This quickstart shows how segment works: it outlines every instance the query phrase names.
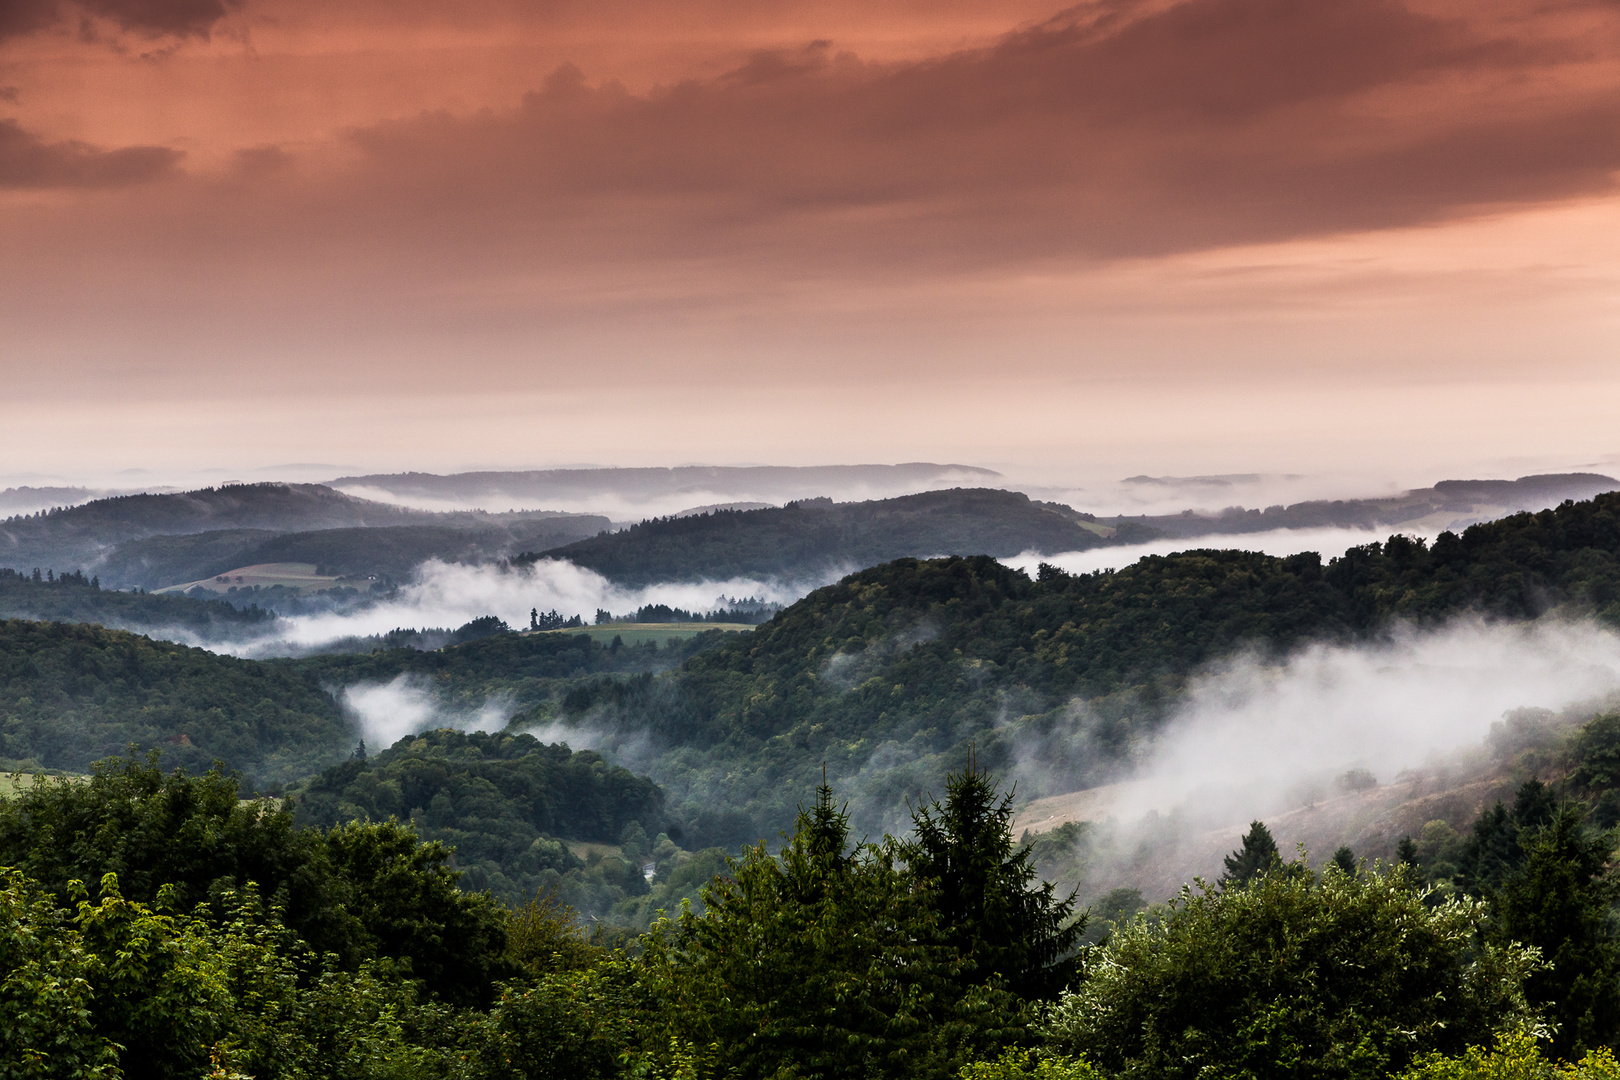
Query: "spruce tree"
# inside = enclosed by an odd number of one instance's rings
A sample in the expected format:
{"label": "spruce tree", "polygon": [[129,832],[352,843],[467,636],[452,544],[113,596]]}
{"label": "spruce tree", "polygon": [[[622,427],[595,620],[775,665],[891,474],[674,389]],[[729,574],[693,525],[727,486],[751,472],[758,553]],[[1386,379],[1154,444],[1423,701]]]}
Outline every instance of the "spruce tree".
{"label": "spruce tree", "polygon": [[1229,854],[1224,861],[1225,873],[1221,879],[1222,885],[1229,887],[1246,885],[1258,876],[1280,867],[1282,863],[1276,842],[1263,822],[1255,820],[1244,837],[1240,849]]}
{"label": "spruce tree", "polygon": [[1578,810],[1567,806],[1557,809],[1549,823],[1524,837],[1524,863],[1505,877],[1496,896],[1492,934],[1500,943],[1514,941],[1538,947],[1549,965],[1528,977],[1526,997],[1557,1025],[1550,1049],[1556,1056],[1574,1060],[1586,1050],[1612,1044],[1620,1032],[1620,953],[1608,916],[1611,905],[1620,897],[1620,885],[1607,866],[1616,843],[1614,834],[1586,829]]}
{"label": "spruce tree", "polygon": [[1347,846],[1341,846],[1335,852],[1331,861],[1345,874],[1353,876],[1358,872],[1358,865],[1354,854],[1351,848]]}
{"label": "spruce tree", "polygon": [[1037,875],[1028,847],[1019,847],[1012,838],[1013,793],[999,794],[998,784],[971,759],[965,771],[947,777],[945,802],[930,800],[913,811],[915,838],[903,847],[903,856],[914,874],[926,882],[946,938],[972,963],[961,978],[977,984],[998,976],[1008,989],[1024,997],[1053,997],[1064,989],[1075,969],[1070,957],[1085,929],[1085,918],[1073,919],[1074,894],[1059,899],[1051,882],[1035,886]]}

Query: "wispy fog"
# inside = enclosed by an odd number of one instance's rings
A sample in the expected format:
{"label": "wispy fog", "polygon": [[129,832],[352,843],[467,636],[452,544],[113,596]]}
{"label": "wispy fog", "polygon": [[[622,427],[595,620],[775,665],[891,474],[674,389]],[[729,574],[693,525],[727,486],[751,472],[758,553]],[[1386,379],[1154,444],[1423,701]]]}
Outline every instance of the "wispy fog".
{"label": "wispy fog", "polygon": [[506,697],[493,697],[477,710],[453,710],[435,700],[425,682],[409,674],[403,674],[386,683],[357,683],[344,688],[339,696],[343,709],[356,723],[368,748],[374,750],[387,747],[404,736],[431,729],[448,727],[471,731],[499,731],[517,708]]}
{"label": "wispy fog", "polygon": [[1315,500],[1383,498],[1399,495],[1412,486],[1424,487],[1444,477],[1434,476],[1405,486],[1386,476],[1339,474],[1294,474],[1260,473],[1179,476],[1139,474],[1127,477],[1024,478],[1014,471],[1011,479],[1032,498],[1063,503],[1101,517],[1175,514],[1189,509],[1202,513],[1216,513],[1233,506],[1258,509]]}
{"label": "wispy fog", "polygon": [[788,603],[838,575],[797,582],[743,579],[658,584],[634,589],[617,586],[599,574],[566,561],[546,559],[526,568],[506,569],[493,565],[470,566],[430,560],[419,567],[415,579],[392,599],[346,611],[291,616],[278,620],[273,637],[207,647],[240,655],[259,656],[306,651],[348,639],[381,635],[397,628],[456,627],[476,618],[494,614],[515,628],[527,627],[530,609],[580,616],[589,624],[599,608],[622,615],[654,603],[696,611],[708,611],[720,606],[722,597],[753,598],[772,603]]}
{"label": "wispy fog", "polygon": [[[1471,617],[1432,631],[1401,627],[1380,641],[1359,645],[1312,645],[1277,663],[1247,654],[1222,662],[1191,681],[1181,704],[1151,743],[1139,748],[1137,768],[1121,783],[1037,801],[1024,813],[1019,826],[1045,830],[1064,820],[1112,821],[1112,856],[1091,869],[1095,876],[1163,890],[1194,874],[1219,874],[1219,857],[1249,820],[1268,820],[1286,847],[1299,838],[1324,844],[1356,814],[1367,815],[1364,799],[1346,797],[1345,777],[1353,770],[1381,787],[1452,768],[1472,754],[1476,759],[1492,729],[1510,711],[1533,707],[1578,717],[1620,692],[1620,635],[1590,622],[1547,619],[1527,624],[1492,623]],[[1049,791],[1063,779],[1043,772],[1034,754],[1021,765],[1026,778]],[[1109,859],[1137,867],[1124,874]]]}
{"label": "wispy fog", "polygon": [[1493,624],[1470,618],[1438,631],[1397,630],[1388,640],[1360,647],[1312,646],[1276,666],[1242,656],[1194,681],[1180,710],[1153,746],[1136,778],[1142,783],[1115,805],[1121,817],[1192,804],[1215,823],[1249,819],[1331,791],[1331,781],[1351,768],[1366,768],[1383,781],[1482,741],[1508,710],[1530,706],[1558,711],[1620,690],[1620,635],[1591,623],[1547,620],[1531,624]]}
{"label": "wispy fog", "polygon": [[703,508],[741,504],[778,506],[796,499],[828,497],[840,502],[881,499],[952,487],[1006,486],[998,472],[964,466],[913,465],[891,466],[761,467],[687,467],[670,470],[563,469],[536,473],[484,473],[449,477],[387,476],[347,478],[332,482],[335,488],[357,497],[430,511],[481,510],[539,510],[604,514],[617,521],[631,522]]}
{"label": "wispy fog", "polygon": [[1046,555],[1029,552],[1003,562],[1034,575],[1039,564],[1048,563],[1072,573],[1085,573],[1122,568],[1147,555],[1165,555],[1186,550],[1231,548],[1282,556],[1308,551],[1321,552],[1325,561],[1351,547],[1385,539],[1394,531],[1431,539],[1424,531],[1405,529],[1364,530],[1340,528],[1283,529],[1226,536],[1219,535],[1159,540],[1146,543]]}

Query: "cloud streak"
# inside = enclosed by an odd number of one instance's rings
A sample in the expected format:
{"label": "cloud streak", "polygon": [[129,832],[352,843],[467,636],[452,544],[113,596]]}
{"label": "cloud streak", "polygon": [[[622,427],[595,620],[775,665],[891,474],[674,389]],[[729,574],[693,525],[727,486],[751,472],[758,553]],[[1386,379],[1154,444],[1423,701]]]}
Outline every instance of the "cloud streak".
{"label": "cloud streak", "polygon": [[388,747],[401,738],[426,730],[447,727],[468,731],[500,731],[517,708],[510,700],[499,696],[490,698],[478,710],[457,710],[448,708],[436,699],[425,682],[407,673],[385,683],[371,682],[357,683],[343,688],[338,696],[343,710],[357,726],[369,750],[374,751]]}
{"label": "cloud streak", "polygon": [[768,602],[789,603],[827,581],[791,582],[742,579],[657,584],[637,589],[621,588],[597,573],[561,560],[542,560],[530,567],[509,570],[493,565],[470,566],[430,560],[419,567],[414,580],[393,599],[350,610],[288,617],[278,620],[271,636],[204,646],[251,657],[305,652],[350,638],[380,635],[397,628],[456,628],[476,618],[494,614],[515,628],[527,627],[530,609],[556,610],[564,616],[579,615],[589,624],[599,608],[620,616],[654,603],[694,611],[715,609],[720,597],[752,597]]}
{"label": "cloud streak", "polygon": [[87,189],[114,188],[146,183],[174,175],[184,153],[167,147],[135,146],[106,150],[75,141],[51,142],[24,130],[14,121],[0,119],[0,189]]}

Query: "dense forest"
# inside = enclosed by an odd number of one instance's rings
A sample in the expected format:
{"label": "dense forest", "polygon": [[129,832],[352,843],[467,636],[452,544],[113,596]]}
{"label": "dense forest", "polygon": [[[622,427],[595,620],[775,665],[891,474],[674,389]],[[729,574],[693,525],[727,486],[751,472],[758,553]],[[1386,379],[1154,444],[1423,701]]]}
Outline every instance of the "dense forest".
{"label": "dense forest", "polygon": [[251,605],[239,606],[220,600],[208,600],[172,595],[102,588],[98,576],[86,577],[82,571],[58,574],[51,570],[26,574],[12,569],[0,569],[0,618],[73,623],[93,623],[112,628],[133,630],[168,637],[181,632],[206,640],[225,639],[264,629],[275,620],[271,612]]}
{"label": "dense forest", "polygon": [[[988,558],[900,560],[857,573],[805,597],[751,634],[719,640],[664,678],[587,680],[560,702],[562,714],[641,733],[668,752],[638,758],[670,793],[672,805],[695,821],[719,802],[768,831],[786,824],[809,794],[808,777],[823,761],[832,776],[854,777],[876,759],[885,762],[880,775],[867,775],[854,799],[860,821],[892,825],[906,798],[960,765],[974,742],[992,768],[1008,765],[1015,739],[1074,781],[1098,780],[1163,717],[1188,673],[1242,646],[1281,650],[1307,641],[1379,634],[1396,619],[1430,624],[1465,613],[1519,620],[1557,608],[1620,623],[1620,493],[1450,533],[1430,544],[1400,536],[1350,550],[1325,564],[1313,553],[1282,558],[1231,550],[1192,551],[1143,559],[1118,571],[1074,576],[1045,566],[1035,581]],[[1087,702],[1084,739],[1077,735],[1070,702]]]}
{"label": "dense forest", "polygon": [[595,875],[580,874],[587,867],[563,841],[589,841],[635,849],[648,856],[666,824],[661,792],[653,783],[607,763],[595,752],[571,753],[566,746],[546,746],[527,734],[485,734],[441,730],[403,739],[374,757],[358,755],[289,790],[299,823],[332,826],[349,821],[408,821],[420,837],[453,848],[468,885],[513,903],[534,893],[560,891],[564,875],[571,875],[569,892],[579,907],[598,908],[580,890],[592,890],[592,877],[632,895],[648,892],[642,875],[646,859],[614,857]]}
{"label": "dense forest", "polygon": [[[1398,536],[1330,559],[1199,550],[1078,577],[1044,567],[1033,579],[984,557],[894,560],[817,591],[748,634],[714,632],[656,649],[566,633],[489,633],[450,647],[252,663],[90,626],[12,620],[0,625],[0,756],[91,775],[36,780],[0,803],[0,1076],[840,1077],[1368,1077],[1614,1077],[1620,1010],[1613,825],[1620,824],[1620,719],[1607,714],[1516,754],[1517,793],[1461,830],[1435,821],[1401,843],[1396,864],[1369,864],[1347,849],[1288,859],[1257,821],[1219,879],[1165,898],[1109,894],[1088,915],[1036,869],[1084,829],[1014,841],[1011,800],[990,775],[1007,763],[1009,734],[1047,734],[1052,757],[1099,776],[1159,720],[1189,672],[1232,649],[1380,635],[1397,619],[1434,624],[1464,613],[1518,620],[1557,610],[1620,623],[1620,494],[1441,535],[1431,546]],[[464,708],[504,695],[523,709],[505,733],[434,731],[367,748],[332,696],[340,687],[396,682]],[[95,584],[72,575],[13,586],[93,597]],[[1088,742],[1062,726],[1075,699],[1092,710]],[[599,751],[545,741],[592,732]],[[117,758],[127,745],[161,749],[162,756]],[[243,799],[275,781],[285,798]]]}
{"label": "dense forest", "polygon": [[84,771],[95,761],[136,746],[161,749],[168,761],[203,770],[216,760],[225,761],[258,784],[289,780],[316,772],[351,743],[350,728],[333,699],[312,674],[284,664],[258,663],[90,625],[8,620],[0,623],[0,765],[9,768]]}
{"label": "dense forest", "polygon": [[1563,808],[1516,826],[1515,856],[1492,891],[1437,893],[1411,864],[1370,865],[1343,852],[1319,866],[1282,859],[1257,821],[1218,882],[1197,885],[1082,944],[1090,916],[1036,877],[1028,852],[1010,836],[1011,799],[977,767],[948,777],[943,799],[920,802],[905,835],[858,841],[833,791],[823,784],[775,853],[758,844],[720,865],[698,899],[633,939],[588,933],[552,893],[509,906],[459,887],[446,848],[392,822],[301,826],[284,803],[242,800],[228,776],[163,772],[154,761],[108,761],[85,782],[39,780],[0,810],[0,1069],[8,1076],[447,1078],[903,1078],[981,1080],[1307,1075],[1363,1080],[1613,1078],[1615,943],[1607,913],[1617,887],[1605,857],[1615,842]]}
{"label": "dense forest", "polygon": [[517,566],[546,557],[569,560],[625,585],[639,586],[661,581],[749,578],[812,579],[853,567],[868,566],[906,556],[982,553],[1004,558],[1032,550],[1051,553],[1086,549],[1104,543],[1101,529],[1070,509],[1034,502],[1021,493],[988,489],[951,489],[870,502],[836,503],[829,499],[806,499],[778,508],[741,511],[721,510],[690,516],[652,519],[623,530],[512,560]]}

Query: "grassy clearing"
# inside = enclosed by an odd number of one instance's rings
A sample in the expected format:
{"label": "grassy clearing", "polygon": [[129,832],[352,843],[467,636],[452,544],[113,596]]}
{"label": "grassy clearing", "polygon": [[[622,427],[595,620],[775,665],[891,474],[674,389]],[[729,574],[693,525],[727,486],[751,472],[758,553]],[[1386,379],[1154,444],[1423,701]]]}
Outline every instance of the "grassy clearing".
{"label": "grassy clearing", "polygon": [[316,565],[308,563],[268,563],[241,567],[217,576],[167,587],[155,591],[161,593],[183,593],[198,587],[222,596],[233,588],[239,589],[252,587],[271,588],[279,585],[287,589],[312,592],[331,588],[343,583],[363,585],[369,583],[357,583],[335,576],[318,574]]}

